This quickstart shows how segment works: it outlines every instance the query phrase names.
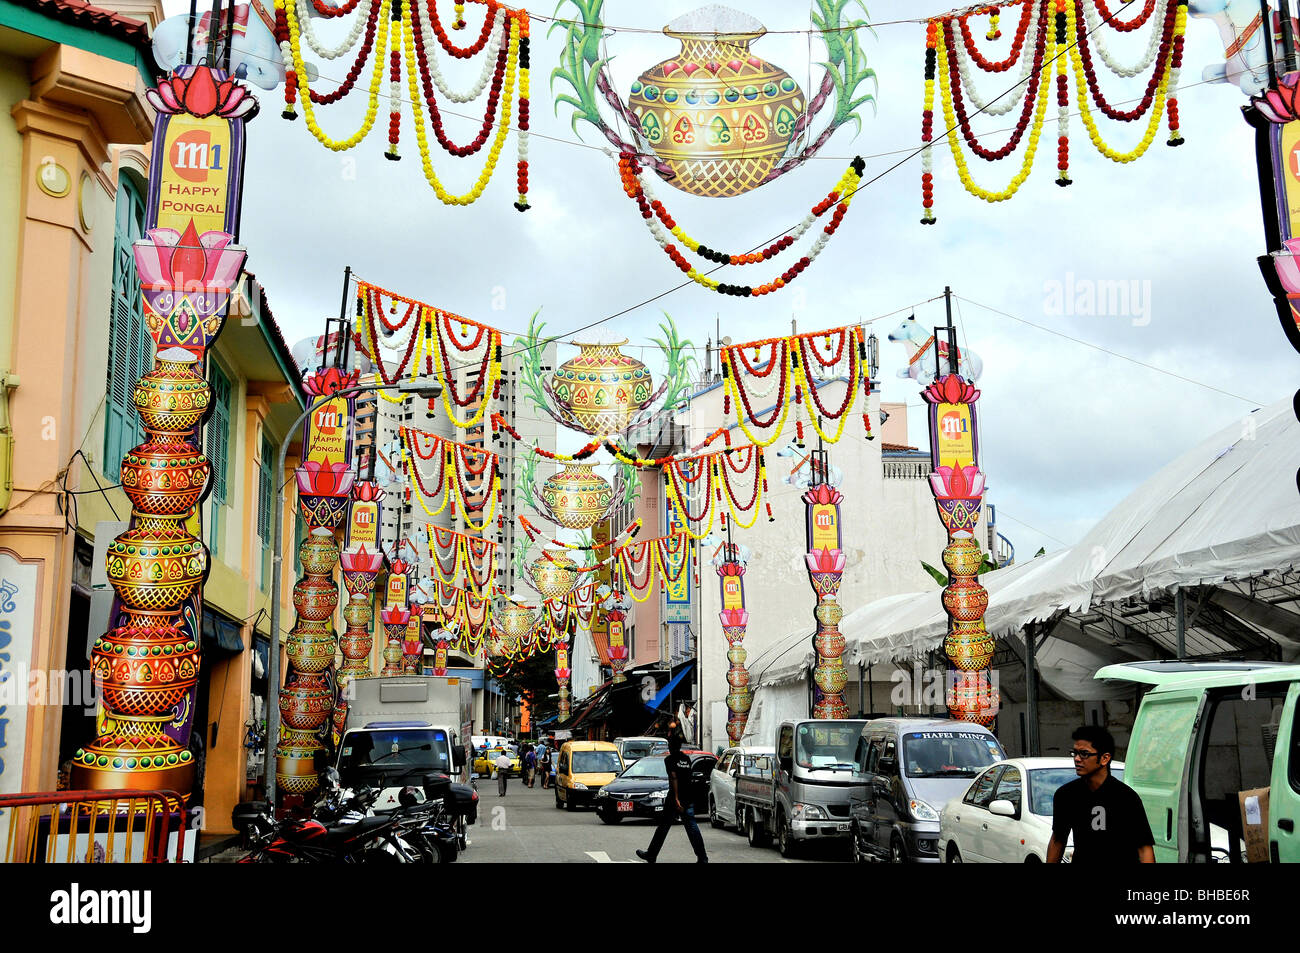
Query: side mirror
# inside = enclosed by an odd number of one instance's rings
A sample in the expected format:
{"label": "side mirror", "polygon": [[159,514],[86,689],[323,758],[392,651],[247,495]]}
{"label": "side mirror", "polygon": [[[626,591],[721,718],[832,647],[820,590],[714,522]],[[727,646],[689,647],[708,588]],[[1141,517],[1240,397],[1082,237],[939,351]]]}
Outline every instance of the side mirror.
{"label": "side mirror", "polygon": [[897,770],[897,761],[893,758],[884,758],[879,762],[878,769],[878,774],[894,774]]}
{"label": "side mirror", "polygon": [[998,799],[993,801],[989,805],[989,810],[993,815],[1015,818],[1018,812],[1013,802],[1007,799]]}
{"label": "side mirror", "polygon": [[452,756],[453,766],[457,768],[461,768],[465,766],[467,759],[464,746],[457,745],[452,748]]}
{"label": "side mirror", "polygon": [[782,756],[779,760],[780,769],[785,773],[791,775],[793,774],[793,758],[790,756]]}

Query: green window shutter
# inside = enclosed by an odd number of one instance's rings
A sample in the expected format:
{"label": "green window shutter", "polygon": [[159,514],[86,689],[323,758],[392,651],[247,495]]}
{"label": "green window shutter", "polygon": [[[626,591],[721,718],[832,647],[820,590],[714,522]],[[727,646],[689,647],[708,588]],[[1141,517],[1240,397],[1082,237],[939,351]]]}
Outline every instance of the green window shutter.
{"label": "green window shutter", "polygon": [[106,390],[104,474],[115,482],[119,479],[120,462],[125,452],[143,441],[145,431],[133,404],[133,391],[137,380],[153,366],[153,344],[144,321],[144,307],[131,244],[143,237],[144,203],[139,192],[126,177],[121,177],[116,201],[112,295],[110,305],[110,334]]}
{"label": "green window shutter", "polygon": [[212,393],[211,402],[213,409],[205,428],[205,453],[211,465],[213,485],[212,498],[214,506],[223,505],[227,502],[227,477],[231,387],[229,379],[214,360],[209,360],[208,379]]}
{"label": "green window shutter", "polygon": [[261,443],[261,461],[258,478],[258,536],[262,543],[261,578],[261,589],[266,590],[270,589],[272,536],[272,447],[264,436]]}

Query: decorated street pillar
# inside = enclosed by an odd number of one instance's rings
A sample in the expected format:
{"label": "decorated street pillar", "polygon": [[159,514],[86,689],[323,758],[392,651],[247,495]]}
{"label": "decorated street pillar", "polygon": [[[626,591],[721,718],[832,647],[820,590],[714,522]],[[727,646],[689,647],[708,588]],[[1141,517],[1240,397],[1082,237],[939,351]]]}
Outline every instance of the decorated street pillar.
{"label": "decorated street pillar", "polygon": [[555,673],[558,685],[558,702],[559,720],[562,722],[568,719],[571,709],[569,682],[572,674],[569,659],[568,637],[566,633],[560,637],[556,644],[556,666]]}
{"label": "decorated street pillar", "polygon": [[383,552],[378,548],[377,531],[383,491],[374,482],[363,482],[355,484],[348,530],[347,547],[339,554],[344,584],[350,597],[343,614],[347,627],[338,643],[344,661],[338,673],[338,693],[334,709],[334,728],[336,741],[340,738],[346,723],[349,696],[348,686],[352,679],[370,677],[369,658],[372,649],[373,591],[384,560]]}
{"label": "decorated street pillar", "polygon": [[317,407],[303,424],[304,461],[295,473],[300,508],[309,532],[298,552],[304,575],[293,588],[297,620],[285,646],[288,665],[280,692],[281,731],[276,750],[278,788],[287,795],[308,795],[317,788],[318,780],[314,764],[315,754],[324,748],[319,730],[332,725],[338,686],[333,664],[338,641],[332,620],[340,598],[335,575],[340,556],[339,537],[348,522],[355,475],[350,468],[352,399],[338,393],[355,385],[359,375],[324,366],[304,380],[304,388],[313,400],[334,396]]}
{"label": "decorated street pillar", "polygon": [[[128,530],[111,543],[107,556],[108,579],[115,591],[108,632],[92,646],[91,665],[101,696],[95,739],[74,753],[72,787],[84,789],[170,789],[188,798],[196,769],[189,745],[198,680],[202,587],[208,570],[207,551],[195,533],[199,526],[196,510],[207,488],[210,465],[201,450],[201,423],[210,405],[210,390],[203,376],[206,352],[224,324],[231,293],[242,271],[246,252],[236,244],[244,157],[244,123],[257,115],[257,102],[245,87],[210,67],[183,65],[145,94],[156,111],[145,226],[148,238],[133,244],[147,327],[156,347],[153,367],[134,387],[134,401],[145,427],[146,442],[128,451],[121,463],[121,483],[133,506]],[[209,149],[222,148],[226,163],[195,169],[183,145],[200,137]],[[160,197],[193,194],[201,189],[205,203],[160,201]]]}
{"label": "decorated street pillar", "polygon": [[334,700],[333,682],[328,673],[333,665],[336,639],[331,621],[340,599],[333,571],[340,554],[333,532],[326,527],[315,527],[303,541],[298,552],[304,575],[294,586],[293,598],[297,619],[285,642],[287,666],[285,683],[279,690],[281,728],[276,751],[276,784],[285,795],[305,795],[316,789],[318,782],[315,761],[316,752],[322,749],[318,734],[321,728],[330,723]]}
{"label": "decorated street pillar", "polygon": [[989,667],[995,646],[983,622],[989,596],[977,577],[985,555],[973,535],[981,512],[984,477],[978,466],[978,450],[976,404],[981,392],[959,375],[952,372],[924,389],[923,396],[928,405],[933,473],[930,478],[938,509],[949,538],[942,557],[950,577],[941,599],[950,619],[944,647],[950,666],[946,698],[951,718],[988,725],[996,718],[1000,699],[993,684]]}
{"label": "decorated street pillar", "polygon": [[386,590],[385,608],[381,613],[381,620],[385,626],[386,642],[383,654],[385,664],[380,674],[385,678],[402,674],[403,662],[403,646],[411,614],[407,604],[409,583],[407,574],[411,566],[399,557],[392,560]]}
{"label": "decorated street pillar", "polygon": [[423,654],[423,646],[421,637],[422,613],[422,607],[418,605],[412,607],[402,645],[402,674],[420,674],[420,665]]}
{"label": "decorated street pillar", "polygon": [[812,677],[818,691],[812,713],[814,718],[847,718],[850,711],[841,694],[848,680],[842,657],[847,645],[837,626],[844,612],[835,599],[846,563],[842,546],[839,505],[844,496],[826,482],[811,485],[803,497],[806,506],[807,546],[806,562],[811,583],[818,600],[815,612],[817,631],[812,641],[817,656]]}
{"label": "decorated street pillar", "polygon": [[726,560],[717,566],[722,606],[719,616],[728,645],[727,655],[729,667],[726,677],[729,689],[726,699],[728,714],[726,731],[733,747],[740,744],[752,702],[752,690],[749,686],[750,677],[745,664],[747,654],[742,645],[749,617],[745,604],[744,581],[745,566],[739,559],[738,547],[727,546]]}

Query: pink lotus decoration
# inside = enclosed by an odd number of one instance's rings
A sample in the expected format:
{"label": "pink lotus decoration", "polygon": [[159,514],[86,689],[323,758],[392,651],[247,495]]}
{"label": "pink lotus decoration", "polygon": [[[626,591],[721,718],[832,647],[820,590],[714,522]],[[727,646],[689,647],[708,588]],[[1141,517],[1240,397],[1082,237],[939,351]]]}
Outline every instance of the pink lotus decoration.
{"label": "pink lotus decoration", "polygon": [[1273,255],[1273,263],[1280,282],[1289,295],[1300,294],[1300,264],[1295,256],[1300,255],[1300,239],[1293,238],[1283,241],[1286,252]]}
{"label": "pink lotus decoration", "polygon": [[133,249],[140,280],[146,291],[179,291],[209,293],[229,292],[238,280],[247,252],[240,246],[230,246],[234,236],[220,231],[208,231],[199,236],[191,220],[183,235],[172,228],[156,228],[148,231],[149,241],[135,242]]}
{"label": "pink lotus decoration", "polygon": [[1251,105],[1270,123],[1283,124],[1300,117],[1300,73],[1293,72],[1279,77],[1277,89],[1266,89],[1260,94],[1251,98]]}
{"label": "pink lotus decoration", "polygon": [[411,564],[400,557],[397,557],[390,562],[390,574],[395,575],[405,575],[412,569]]}
{"label": "pink lotus decoration", "polygon": [[382,568],[384,556],[382,552],[369,552],[363,543],[357,549],[351,551],[345,550],[340,555],[340,564],[345,572],[378,573]]}
{"label": "pink lotus decoration", "polygon": [[841,574],[846,566],[846,554],[841,550],[820,549],[809,553],[804,556],[810,573],[819,574]]}
{"label": "pink lotus decoration", "polygon": [[404,607],[399,606],[397,607],[387,607],[380,612],[380,618],[382,623],[387,626],[401,626],[405,627],[408,623],[410,618],[410,611]]}
{"label": "pink lotus decoration", "polygon": [[925,388],[922,392],[922,396],[928,403],[971,404],[977,401],[981,392],[973,385],[957,374],[949,374]]}
{"label": "pink lotus decoration", "polygon": [[372,502],[381,501],[385,496],[385,492],[375,483],[371,481],[360,481],[355,484],[353,491],[353,499],[362,502]]}
{"label": "pink lotus decoration", "polygon": [[953,466],[939,466],[929,477],[935,497],[943,499],[953,499],[976,500],[981,499],[986,479],[975,464],[961,467]]}
{"label": "pink lotus decoration", "polygon": [[843,494],[828,484],[823,483],[812,486],[801,497],[806,504],[838,504],[844,499]]}
{"label": "pink lotus decoration", "polygon": [[571,676],[571,669],[567,668],[558,668],[554,670],[557,680],[563,681],[568,680]]}
{"label": "pink lotus decoration", "polygon": [[626,662],[628,655],[628,648],[625,646],[611,646],[608,651],[611,661]]}
{"label": "pink lotus decoration", "polygon": [[741,610],[730,609],[722,610],[719,614],[721,623],[724,628],[746,627],[750,616],[747,610]]}
{"label": "pink lotus decoration", "polygon": [[347,463],[339,463],[324,465],[315,461],[306,461],[296,471],[296,480],[300,495],[311,496],[346,497],[350,495],[356,475],[349,468]]}
{"label": "pink lotus decoration", "polygon": [[186,113],[199,117],[217,115],[223,118],[249,120],[255,116],[259,108],[257,100],[246,87],[226,77],[224,72],[216,71],[205,65],[180,67],[169,76],[161,80],[157,88],[146,90],[146,99],[161,113],[172,115]]}
{"label": "pink lotus decoration", "polygon": [[339,368],[329,367],[321,369],[305,378],[303,382],[304,390],[313,395],[319,397],[329,396],[358,385],[359,379],[359,370],[344,374]]}

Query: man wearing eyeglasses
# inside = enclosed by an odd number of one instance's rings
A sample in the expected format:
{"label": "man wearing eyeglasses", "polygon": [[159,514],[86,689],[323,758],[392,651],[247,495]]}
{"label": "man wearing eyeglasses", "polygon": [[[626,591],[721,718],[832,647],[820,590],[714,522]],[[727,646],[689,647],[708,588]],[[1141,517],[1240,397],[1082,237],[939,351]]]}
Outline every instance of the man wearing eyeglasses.
{"label": "man wearing eyeglasses", "polygon": [[1058,788],[1054,796],[1053,831],[1047,852],[1047,863],[1060,863],[1071,834],[1074,846],[1072,864],[1107,864],[1154,863],[1154,839],[1140,796],[1110,773],[1109,766],[1114,754],[1114,739],[1106,729],[1098,726],[1082,726],[1074,731],[1072,755],[1077,779]]}

